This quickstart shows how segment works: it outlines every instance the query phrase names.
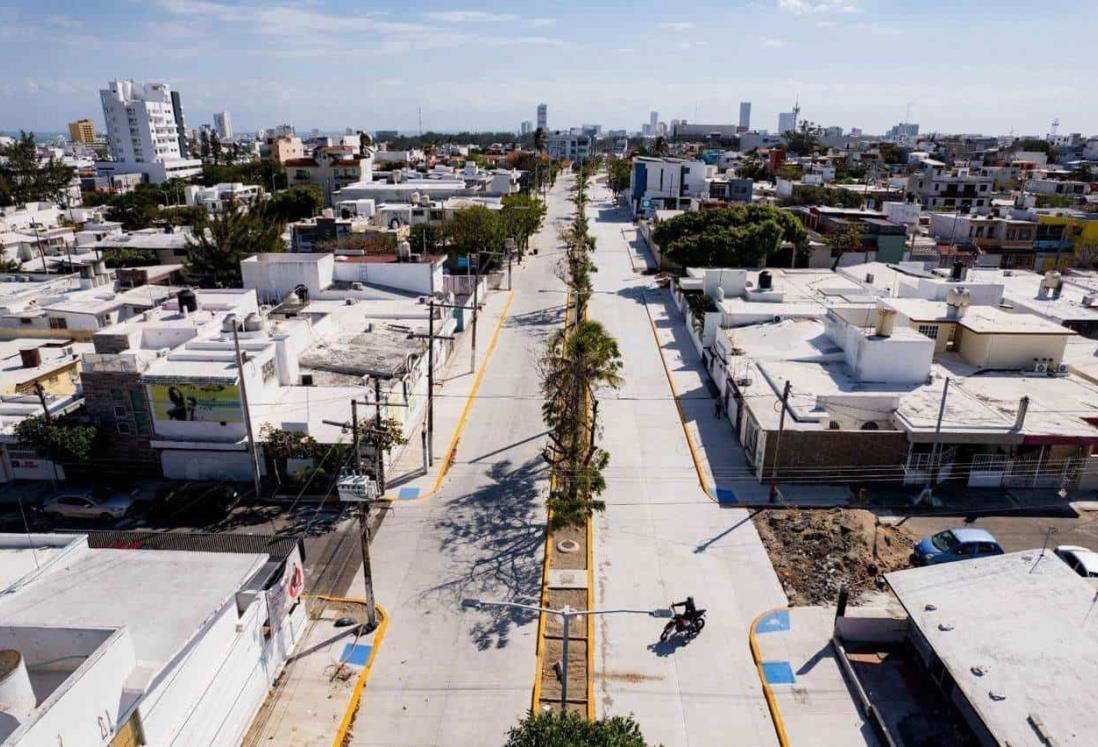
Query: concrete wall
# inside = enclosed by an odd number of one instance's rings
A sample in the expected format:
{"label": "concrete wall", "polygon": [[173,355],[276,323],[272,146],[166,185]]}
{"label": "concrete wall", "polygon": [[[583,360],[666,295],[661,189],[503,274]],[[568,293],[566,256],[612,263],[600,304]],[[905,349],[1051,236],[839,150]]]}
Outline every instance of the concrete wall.
{"label": "concrete wall", "polygon": [[333,273],[334,280],[346,282],[359,282],[387,287],[419,294],[426,295],[443,288],[443,262],[410,262],[364,263],[336,261]]}
{"label": "concrete wall", "polygon": [[847,615],[836,619],[835,633],[843,642],[899,643],[907,638],[910,626],[908,618],[876,617],[851,616]]}
{"label": "concrete wall", "polygon": [[[209,451],[164,449],[160,454],[163,476],[169,479],[188,480],[223,480],[239,482],[250,482],[252,478],[252,467],[249,454],[245,451]],[[262,471],[263,463],[261,459],[260,464]]]}
{"label": "concrete wall", "polygon": [[1010,369],[1033,370],[1035,363],[1034,358],[1051,358],[1053,365],[1059,365],[1063,357],[1067,338],[1062,335],[1050,335],[1028,334],[1017,335],[1007,334],[978,334],[958,324],[954,347],[964,360],[978,367],[990,369]]}
{"label": "concrete wall", "polygon": [[330,254],[282,254],[274,261],[262,261],[257,257],[253,256],[241,262],[243,288],[254,289],[261,302],[271,303],[280,301],[300,284],[304,284],[312,295],[331,284],[333,278],[334,256]]}

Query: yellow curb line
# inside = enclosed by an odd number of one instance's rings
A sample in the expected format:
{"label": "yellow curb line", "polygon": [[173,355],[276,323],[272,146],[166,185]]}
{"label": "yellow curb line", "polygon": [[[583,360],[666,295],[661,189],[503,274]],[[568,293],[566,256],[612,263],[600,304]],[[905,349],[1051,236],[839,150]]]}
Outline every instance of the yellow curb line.
{"label": "yellow curb line", "polygon": [[705,476],[700,457],[688,426],[675,384],[667,363],[653,318],[646,301],[644,305],[650,321],[650,325],[661,361],[678,413],[683,431],[686,438],[700,485],[707,498],[714,502],[719,503],[706,485]]}
{"label": "yellow curb line", "polygon": [[389,495],[384,496],[378,500],[394,503],[406,504],[424,500],[433,497],[438,491],[451,465],[451,461],[455,452],[488,364],[493,353],[511,305],[514,299],[515,292],[512,290],[504,307],[471,389],[467,396],[465,405],[459,418],[459,422],[455,430],[443,459],[442,465],[431,489],[425,493],[413,499],[402,499]]}
{"label": "yellow curb line", "polygon": [[[371,653],[356,682],[351,698],[333,742],[333,747],[342,747],[345,741],[358,709],[364,687],[386,632],[388,623],[388,613],[382,605],[377,603],[376,607],[380,620],[372,641]],[[366,600],[332,597],[320,597],[332,601],[339,601],[364,603]]]}
{"label": "yellow curb line", "polygon": [[[595,720],[594,683],[594,668],[595,630],[594,615],[586,615],[587,629],[587,718],[591,721]],[[587,549],[587,608],[590,610],[595,608],[594,604],[593,543],[593,522],[588,516],[586,529]]]}
{"label": "yellow curb line", "polygon": [[776,699],[764,673],[756,635],[756,626],[762,618],[774,612],[789,609],[785,607],[780,607],[762,612],[752,621],[749,631],[749,642],[752,655],[776,733],[780,747],[788,747],[788,740],[783,721]]}

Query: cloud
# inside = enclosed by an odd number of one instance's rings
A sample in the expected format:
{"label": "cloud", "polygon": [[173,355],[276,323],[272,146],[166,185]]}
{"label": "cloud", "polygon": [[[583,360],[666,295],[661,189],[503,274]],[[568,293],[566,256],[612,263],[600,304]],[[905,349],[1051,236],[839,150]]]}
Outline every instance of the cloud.
{"label": "cloud", "polygon": [[536,28],[552,27],[557,25],[557,18],[540,17],[528,19],[525,23],[530,26]]}
{"label": "cloud", "polygon": [[859,12],[862,8],[849,0],[777,0],[778,8],[783,11],[798,15],[829,13],[844,13]]}
{"label": "cloud", "polygon": [[786,47],[790,44],[787,40],[768,36],[763,36],[759,38],[759,42],[763,47],[772,48],[781,48]]}
{"label": "cloud", "polygon": [[839,22],[828,20],[822,20],[815,23],[816,27],[822,29],[835,28],[839,26]]}
{"label": "cloud", "polygon": [[657,24],[658,28],[670,30],[683,31],[694,28],[694,23],[690,22],[665,22]]}
{"label": "cloud", "polygon": [[705,41],[696,41],[692,42],[686,41],[688,42],[682,42],[678,44],[678,48],[686,49],[705,46],[709,43]]}
{"label": "cloud", "polygon": [[497,13],[480,11],[459,10],[453,11],[427,12],[424,16],[435,21],[447,23],[480,23],[513,22],[518,20],[518,16],[510,13]]}

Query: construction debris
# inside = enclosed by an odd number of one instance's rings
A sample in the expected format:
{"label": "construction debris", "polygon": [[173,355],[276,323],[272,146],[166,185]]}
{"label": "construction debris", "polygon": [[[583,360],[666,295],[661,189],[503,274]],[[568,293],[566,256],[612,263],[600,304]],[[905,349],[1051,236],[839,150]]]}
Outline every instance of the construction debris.
{"label": "construction debris", "polygon": [[908,566],[913,543],[901,529],[879,524],[876,516],[868,510],[836,509],[811,509],[771,510],[756,514],[754,521],[792,606],[826,605],[835,603],[843,586],[848,587],[852,604],[865,592],[885,588],[883,574]]}

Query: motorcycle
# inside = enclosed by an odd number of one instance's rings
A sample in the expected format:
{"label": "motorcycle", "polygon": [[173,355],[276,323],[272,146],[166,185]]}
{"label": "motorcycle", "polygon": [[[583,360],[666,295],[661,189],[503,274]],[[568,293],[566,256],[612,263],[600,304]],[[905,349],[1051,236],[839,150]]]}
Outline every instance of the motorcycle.
{"label": "motorcycle", "polygon": [[681,632],[685,632],[686,637],[690,639],[698,635],[705,626],[705,609],[699,609],[690,615],[684,614],[677,614],[665,627],[660,637],[660,641],[664,642],[671,638],[674,634]]}

